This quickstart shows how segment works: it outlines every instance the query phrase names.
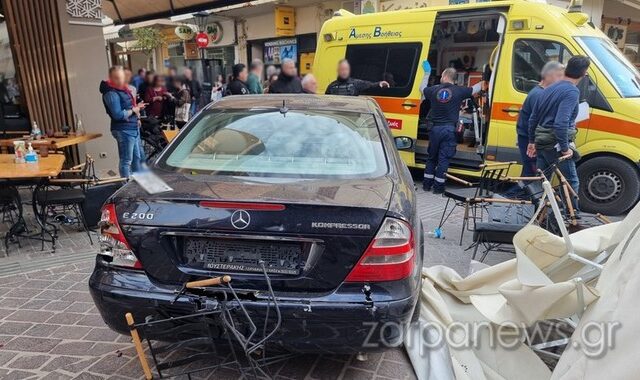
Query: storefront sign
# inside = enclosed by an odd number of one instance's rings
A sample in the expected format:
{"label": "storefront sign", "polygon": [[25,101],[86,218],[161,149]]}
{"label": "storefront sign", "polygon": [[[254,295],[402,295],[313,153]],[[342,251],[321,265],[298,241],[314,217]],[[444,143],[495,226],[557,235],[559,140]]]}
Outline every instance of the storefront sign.
{"label": "storefront sign", "polygon": [[276,26],[275,35],[278,36],[295,36],[295,11],[293,7],[275,7],[275,28]]}
{"label": "storefront sign", "polygon": [[209,38],[208,34],[204,32],[201,32],[197,34],[196,39],[196,43],[199,48],[206,48],[209,44]]}
{"label": "storefront sign", "polygon": [[216,45],[220,43],[220,42],[223,38],[223,30],[222,25],[218,22],[214,22],[209,24],[205,27],[205,31],[208,36],[209,40],[209,45]]}
{"label": "storefront sign", "polygon": [[175,28],[175,35],[181,40],[185,41],[192,40],[195,36],[195,32],[190,26],[186,25],[182,25]]}
{"label": "storefront sign", "polygon": [[184,55],[185,59],[189,60],[190,59],[196,59],[200,58],[199,53],[199,49],[197,44],[193,42],[185,42],[184,45]]}
{"label": "storefront sign", "polygon": [[619,25],[606,23],[604,27],[604,31],[607,35],[614,43],[618,48],[623,49],[625,45],[626,39],[627,29],[627,25]]}
{"label": "storefront sign", "polygon": [[313,68],[313,64],[315,56],[315,53],[303,53],[301,54],[300,55],[300,65],[299,63],[300,68],[299,69],[300,75],[304,75],[312,72]]}
{"label": "storefront sign", "polygon": [[285,59],[291,59],[295,62],[297,62],[297,38],[289,38],[287,39],[283,39],[268,41],[264,43],[264,64],[280,64]]}

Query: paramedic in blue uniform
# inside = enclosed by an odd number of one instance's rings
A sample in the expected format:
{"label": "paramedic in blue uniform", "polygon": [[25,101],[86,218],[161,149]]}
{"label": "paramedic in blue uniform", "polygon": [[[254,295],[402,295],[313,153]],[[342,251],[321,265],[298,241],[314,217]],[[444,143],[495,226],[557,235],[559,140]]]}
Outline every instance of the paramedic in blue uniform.
{"label": "paramedic in blue uniform", "polygon": [[456,154],[456,145],[455,130],[460,118],[459,114],[463,101],[473,97],[475,88],[458,86],[454,84],[458,72],[453,68],[446,68],[441,75],[441,84],[426,88],[423,93],[429,112],[426,120],[430,123],[428,157],[424,173],[423,190],[432,191],[436,194],[440,194],[444,192],[447,171],[449,166],[449,160]]}

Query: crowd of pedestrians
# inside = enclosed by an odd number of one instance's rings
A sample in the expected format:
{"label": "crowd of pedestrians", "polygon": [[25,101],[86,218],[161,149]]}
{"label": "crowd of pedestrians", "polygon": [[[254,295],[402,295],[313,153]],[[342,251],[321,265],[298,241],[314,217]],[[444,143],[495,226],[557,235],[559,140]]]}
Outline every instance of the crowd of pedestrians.
{"label": "crowd of pedestrians", "polygon": [[[106,111],[111,120],[111,132],[118,145],[120,176],[126,177],[142,168],[146,160],[141,140],[141,129],[145,129],[148,125],[168,124],[182,128],[198,110],[204,93],[202,83],[195,78],[191,68],[185,67],[179,76],[177,68],[169,68],[166,76],[141,67],[134,76],[132,71],[119,66],[113,66],[109,71],[109,78],[100,84],[100,91]],[[211,85],[211,95],[207,102],[217,102],[225,96],[259,94],[316,94],[318,89],[316,77],[309,73],[300,78],[295,62],[290,59],[284,59],[279,70],[270,64],[267,68],[261,60],[255,59],[247,66],[241,63],[234,65],[227,81],[222,75],[218,75]],[[360,92],[373,87],[389,87],[388,81],[372,82],[351,78],[350,66],[347,60],[341,60],[337,68],[337,79],[328,86],[326,94],[357,96]]]}

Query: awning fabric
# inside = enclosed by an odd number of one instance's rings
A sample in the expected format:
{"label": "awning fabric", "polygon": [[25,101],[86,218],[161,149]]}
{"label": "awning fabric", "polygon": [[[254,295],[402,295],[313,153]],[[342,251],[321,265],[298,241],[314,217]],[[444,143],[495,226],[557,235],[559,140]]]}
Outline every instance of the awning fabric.
{"label": "awning fabric", "polygon": [[218,8],[243,3],[247,1],[227,0],[155,0],[151,1],[131,0],[103,0],[102,7],[104,14],[113,19],[115,24],[124,24],[174,16],[189,13]]}

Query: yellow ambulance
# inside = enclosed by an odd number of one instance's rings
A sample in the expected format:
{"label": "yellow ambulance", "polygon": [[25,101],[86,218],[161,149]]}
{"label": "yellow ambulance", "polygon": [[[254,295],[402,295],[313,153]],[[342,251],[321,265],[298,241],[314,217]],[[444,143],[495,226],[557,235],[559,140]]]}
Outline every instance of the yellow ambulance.
{"label": "yellow ambulance", "polygon": [[[470,86],[479,83],[485,90],[476,107],[470,105],[462,111],[458,139],[457,155],[452,161],[452,172],[471,176],[480,174],[480,165],[488,161],[521,161],[517,144],[516,123],[520,109],[528,92],[539,82],[541,69],[547,61],[556,60],[565,63],[573,55],[587,55],[594,61],[587,76],[579,86],[583,104],[576,144],[582,157],[579,163],[581,206],[585,211],[596,211],[611,215],[623,213],[635,205],[640,195],[640,73],[608,38],[590,22],[589,16],[580,11],[580,6],[573,3],[568,10],[542,3],[519,0],[506,0],[359,15],[340,10],[322,26],[314,63],[314,71],[322,93],[336,77],[336,67],[339,60],[346,58],[351,63],[352,77],[372,81],[388,80],[390,88],[373,87],[362,94],[374,97],[384,112],[405,162],[411,167],[423,167],[427,154],[428,141],[425,130],[419,123],[422,88],[438,82],[441,71],[450,66],[458,70],[458,84]],[[423,69],[426,60],[432,69],[430,77]],[[520,168],[516,167],[512,175],[518,175]]]}

